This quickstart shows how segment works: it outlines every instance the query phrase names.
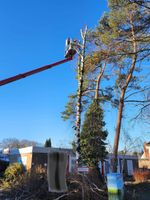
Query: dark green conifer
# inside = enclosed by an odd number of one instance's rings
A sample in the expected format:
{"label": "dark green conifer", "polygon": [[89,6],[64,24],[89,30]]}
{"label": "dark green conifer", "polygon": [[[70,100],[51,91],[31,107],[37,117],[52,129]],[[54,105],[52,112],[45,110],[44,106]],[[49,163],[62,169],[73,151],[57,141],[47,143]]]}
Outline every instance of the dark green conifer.
{"label": "dark green conifer", "polygon": [[98,163],[101,159],[102,162],[106,157],[107,153],[106,149],[106,145],[105,141],[107,137],[108,133],[105,129],[105,123],[103,120],[103,110],[101,109],[99,100],[94,99],[94,100],[90,106],[89,107],[88,111],[86,112],[82,128],[81,137],[81,156],[82,162],[88,166],[96,167]]}
{"label": "dark green conifer", "polygon": [[45,147],[51,147],[51,139],[49,138],[50,139],[46,139],[44,146]]}

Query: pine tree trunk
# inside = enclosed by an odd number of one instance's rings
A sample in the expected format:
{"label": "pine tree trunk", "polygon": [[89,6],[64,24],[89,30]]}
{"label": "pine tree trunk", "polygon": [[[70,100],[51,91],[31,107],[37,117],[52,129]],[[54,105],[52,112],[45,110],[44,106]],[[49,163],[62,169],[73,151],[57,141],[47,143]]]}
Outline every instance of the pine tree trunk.
{"label": "pine tree trunk", "polygon": [[102,67],[96,81],[96,86],[95,93],[95,97],[93,97],[97,100],[99,97],[99,96],[100,82],[104,72],[106,66],[106,64],[105,62],[104,67]]}
{"label": "pine tree trunk", "polygon": [[124,99],[125,91],[122,91],[122,93],[120,99],[118,111],[118,115],[116,129],[114,143],[113,156],[114,154],[113,163],[113,172],[117,172],[118,159],[117,161],[118,148],[120,135],[121,124],[122,120],[122,116],[124,104]]}
{"label": "pine tree trunk", "polygon": [[130,82],[131,81],[137,59],[136,48],[137,50],[136,44],[137,46],[136,41],[134,29],[133,22],[132,20],[133,16],[130,16],[130,22],[132,38],[133,50],[132,63],[128,74],[127,75],[126,82],[122,90],[120,97],[118,112],[118,116],[116,125],[116,129],[114,142],[113,153],[113,158],[112,162],[113,166],[112,165],[113,172],[117,172],[117,167],[118,163],[117,160],[118,154],[118,150],[120,134],[122,118],[123,109],[124,105],[124,99],[126,91]]}

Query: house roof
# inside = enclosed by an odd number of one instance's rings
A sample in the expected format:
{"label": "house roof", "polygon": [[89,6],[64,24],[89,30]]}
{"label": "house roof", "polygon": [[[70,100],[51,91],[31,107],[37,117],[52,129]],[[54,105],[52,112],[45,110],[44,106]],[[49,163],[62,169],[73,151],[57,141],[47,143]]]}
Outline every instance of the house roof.
{"label": "house roof", "polygon": [[26,147],[18,149],[14,149],[10,150],[10,153],[8,154],[13,155],[17,154],[32,153],[47,153],[55,151],[56,151],[60,152],[59,151],[67,153],[73,155],[74,153],[72,149],[58,148],[44,147],[32,146],[28,146],[30,147]]}
{"label": "house roof", "polygon": [[[128,154],[122,155],[124,154],[118,154],[118,158],[123,159],[123,158],[128,159],[137,159],[140,157],[138,155]],[[109,153],[107,157],[109,158],[113,158],[115,156],[111,153]]]}

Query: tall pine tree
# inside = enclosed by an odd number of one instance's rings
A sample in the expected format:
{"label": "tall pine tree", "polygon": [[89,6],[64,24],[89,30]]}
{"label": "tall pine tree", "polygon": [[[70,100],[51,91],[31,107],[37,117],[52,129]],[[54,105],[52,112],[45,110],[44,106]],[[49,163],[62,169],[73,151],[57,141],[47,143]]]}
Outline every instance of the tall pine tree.
{"label": "tall pine tree", "polygon": [[138,67],[143,63],[149,58],[150,52],[150,25],[149,27],[150,19],[149,10],[145,7],[141,6],[136,3],[132,3],[127,0],[108,0],[109,12],[104,15],[101,19],[99,24],[95,32],[95,43],[99,45],[101,42],[107,51],[107,55],[109,55],[109,64],[114,65],[114,70],[116,74],[116,87],[118,91],[118,98],[117,96],[118,104],[118,114],[116,124],[116,129],[115,133],[113,153],[114,155],[112,165],[113,163],[113,172],[117,172],[117,159],[119,143],[121,128],[122,120],[125,104],[125,100],[134,92],[139,90],[142,85],[140,81],[142,69],[144,74],[147,74],[144,64],[142,68]]}

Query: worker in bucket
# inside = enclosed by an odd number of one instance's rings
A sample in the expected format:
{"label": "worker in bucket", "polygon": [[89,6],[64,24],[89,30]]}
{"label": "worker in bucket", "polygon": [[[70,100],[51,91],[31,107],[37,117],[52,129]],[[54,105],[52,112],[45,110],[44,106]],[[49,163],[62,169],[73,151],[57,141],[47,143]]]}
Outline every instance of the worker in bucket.
{"label": "worker in bucket", "polygon": [[71,38],[67,38],[66,41],[65,57],[66,58],[70,58],[71,56],[71,58],[76,54],[76,50],[75,47],[76,49],[77,40],[72,40]]}

